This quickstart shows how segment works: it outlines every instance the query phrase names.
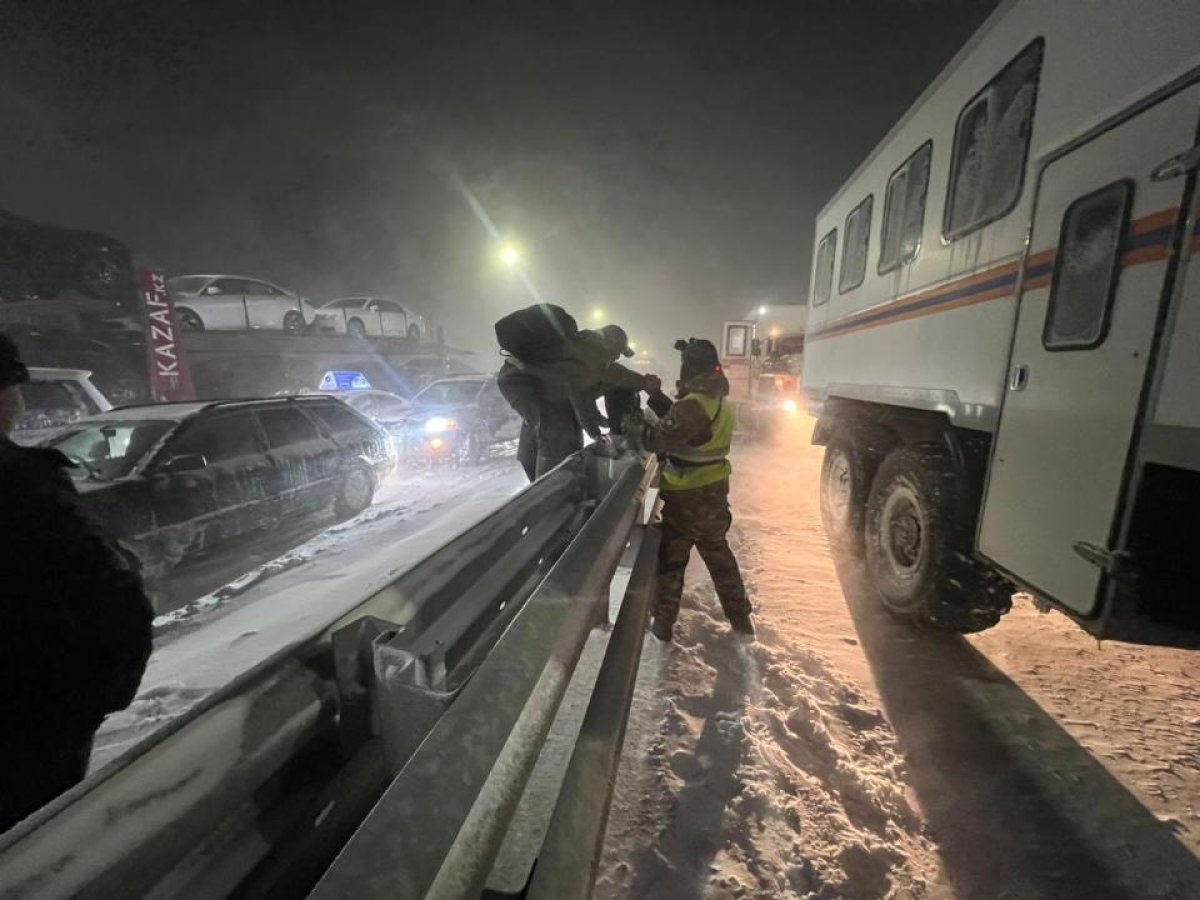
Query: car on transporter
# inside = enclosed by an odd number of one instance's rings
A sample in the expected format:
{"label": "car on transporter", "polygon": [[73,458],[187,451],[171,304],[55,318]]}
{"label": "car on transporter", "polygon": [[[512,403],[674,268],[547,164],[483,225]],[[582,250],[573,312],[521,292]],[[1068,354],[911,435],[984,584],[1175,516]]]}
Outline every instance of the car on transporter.
{"label": "car on transporter", "polygon": [[168,279],[167,285],[174,300],[181,329],[189,331],[281,331],[293,334],[305,334],[316,319],[316,310],[307,299],[285,288],[262,279],[228,275],[182,275]]}
{"label": "car on transporter", "polygon": [[315,315],[314,327],[315,331],[349,335],[358,338],[371,337],[396,337],[419,341],[428,337],[429,329],[425,317],[400,303],[386,298],[362,296],[336,298],[320,306]]}
{"label": "car on transporter", "polygon": [[240,555],[244,539],[288,523],[333,516],[342,521],[369,507],[376,489],[395,466],[394,443],[383,428],[333,397],[315,396],[253,400],[191,402],[124,407],[83,419],[42,444],[60,451],[76,466],[72,471],[85,509],[99,521],[146,580],[152,592],[179,563],[201,555]]}

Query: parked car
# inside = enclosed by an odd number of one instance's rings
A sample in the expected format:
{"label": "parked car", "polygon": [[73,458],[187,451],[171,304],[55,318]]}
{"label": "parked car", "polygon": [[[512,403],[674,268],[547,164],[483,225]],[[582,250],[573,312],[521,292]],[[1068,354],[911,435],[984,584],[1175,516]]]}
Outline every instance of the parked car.
{"label": "parked car", "polygon": [[71,370],[85,370],[91,374],[91,382],[115,405],[143,402],[150,397],[144,332],[124,331],[101,326],[82,333],[62,328],[46,327],[24,323],[3,323],[0,327],[20,348],[22,357],[28,365]]}
{"label": "parked car", "polygon": [[499,392],[494,376],[470,375],[440,379],[430,384],[413,398],[410,410],[402,419],[389,427],[401,457],[470,462],[480,462],[488,456],[494,444],[515,439],[519,436],[521,422]]}
{"label": "parked car", "polygon": [[320,517],[331,512],[344,520],[368,507],[378,486],[396,465],[392,441],[385,430],[333,397],[315,396],[261,400],[174,403],[120,408],[79,421],[44,444],[60,450],[79,467],[74,471],[85,507],[105,526],[153,588],[179,563],[198,554],[229,548],[233,554],[244,552],[232,542],[302,517]]}
{"label": "parked car", "polygon": [[91,381],[91,373],[85,370],[29,366],[30,381],[19,386],[26,410],[17,419],[11,438],[18,444],[32,446],[45,440],[85,417],[91,416],[111,409],[112,405],[100,390]]}
{"label": "parked car", "polygon": [[413,340],[421,340],[429,333],[425,317],[398,303],[389,299],[370,297],[345,297],[332,300],[322,305],[317,312],[315,327],[318,331],[347,334],[358,337],[406,337]]}
{"label": "parked car", "polygon": [[15,301],[55,298],[70,288],[85,297],[122,303],[132,303],[137,297],[131,250],[119,241],[92,231],[39,224],[0,210],[0,300]]}
{"label": "parked car", "polygon": [[175,301],[181,329],[197,331],[228,331],[273,330],[298,334],[305,332],[316,316],[316,310],[304,297],[265,280],[226,275],[185,275],[168,278],[167,285]]}

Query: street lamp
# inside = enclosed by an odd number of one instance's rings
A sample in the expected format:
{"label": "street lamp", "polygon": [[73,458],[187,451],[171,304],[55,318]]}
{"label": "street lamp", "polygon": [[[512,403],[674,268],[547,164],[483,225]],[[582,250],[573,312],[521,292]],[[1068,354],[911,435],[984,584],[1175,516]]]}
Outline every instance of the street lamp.
{"label": "street lamp", "polygon": [[499,259],[504,266],[510,269],[516,269],[520,263],[522,258],[522,254],[520,249],[515,243],[505,241],[501,246],[498,253]]}
{"label": "street lamp", "polygon": [[598,324],[604,321],[606,314],[603,308],[599,307],[595,307],[592,311],[591,316],[592,322]]}
{"label": "street lamp", "polygon": [[766,304],[758,306],[758,316],[764,316],[768,313],[768,308]]}

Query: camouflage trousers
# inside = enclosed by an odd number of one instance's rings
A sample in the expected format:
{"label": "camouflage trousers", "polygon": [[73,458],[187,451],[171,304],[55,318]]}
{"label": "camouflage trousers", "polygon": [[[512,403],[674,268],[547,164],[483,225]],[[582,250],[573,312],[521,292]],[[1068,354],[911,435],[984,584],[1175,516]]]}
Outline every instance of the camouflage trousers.
{"label": "camouflage trousers", "polygon": [[653,613],[655,617],[673,623],[677,617],[683,588],[685,572],[693,546],[697,549],[710,574],[726,617],[750,614],[751,609],[737,561],[726,538],[732,521],[728,500],[729,481],[725,479],[714,484],[696,489],[663,493],[662,538],[659,552],[658,583]]}

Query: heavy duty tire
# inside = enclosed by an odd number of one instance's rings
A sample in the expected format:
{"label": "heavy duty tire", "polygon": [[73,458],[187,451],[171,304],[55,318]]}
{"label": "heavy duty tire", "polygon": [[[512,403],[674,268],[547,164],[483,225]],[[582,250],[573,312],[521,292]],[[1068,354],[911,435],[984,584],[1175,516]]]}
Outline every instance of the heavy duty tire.
{"label": "heavy duty tire", "polygon": [[373,475],[367,467],[360,463],[353,463],[347,469],[339,487],[334,509],[337,519],[342,520],[351,518],[369,507],[373,499],[375,485]]}
{"label": "heavy duty tire", "polygon": [[283,330],[287,333],[296,335],[303,334],[306,330],[306,325],[302,312],[293,310],[286,313],[283,319]]}
{"label": "heavy duty tire", "polygon": [[973,523],[959,521],[959,481],[948,451],[939,445],[921,444],[898,448],[884,460],[874,478],[866,508],[865,553],[867,568],[882,603],[895,615],[908,621],[956,633],[971,633],[993,626],[1011,606],[1012,586],[973,557],[970,546]]}
{"label": "heavy duty tire", "polygon": [[180,326],[183,331],[196,331],[201,332],[205,330],[205,326],[202,320],[197,313],[190,309],[185,307],[178,307],[177,314]]}
{"label": "heavy duty tire", "polygon": [[821,475],[820,506],[823,525],[828,539],[834,552],[861,558],[864,545],[864,521],[866,504],[874,467],[861,437],[848,430],[841,430],[831,437],[825,449]]}
{"label": "heavy duty tire", "polygon": [[347,332],[350,336],[361,339],[366,337],[366,331],[364,323],[359,318],[351,318],[347,324]]}

